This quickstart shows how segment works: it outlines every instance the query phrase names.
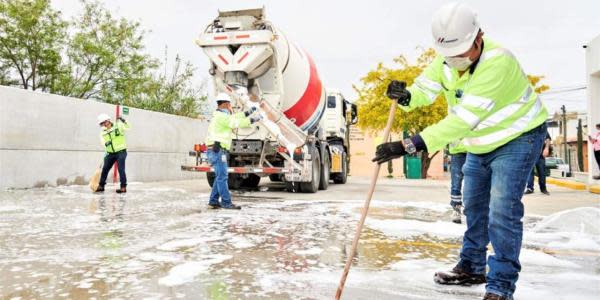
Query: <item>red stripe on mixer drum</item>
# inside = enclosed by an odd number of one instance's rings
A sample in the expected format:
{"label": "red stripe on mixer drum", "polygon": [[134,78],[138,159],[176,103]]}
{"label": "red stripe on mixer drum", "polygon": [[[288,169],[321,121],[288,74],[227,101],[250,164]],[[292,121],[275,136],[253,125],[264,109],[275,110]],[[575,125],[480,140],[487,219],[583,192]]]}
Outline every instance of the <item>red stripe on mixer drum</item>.
{"label": "red stripe on mixer drum", "polygon": [[306,54],[310,67],[310,75],[307,87],[299,100],[290,108],[283,113],[290,119],[295,119],[295,124],[300,126],[307,122],[317,109],[320,102],[322,90],[322,84],[318,75],[314,62],[310,56]]}

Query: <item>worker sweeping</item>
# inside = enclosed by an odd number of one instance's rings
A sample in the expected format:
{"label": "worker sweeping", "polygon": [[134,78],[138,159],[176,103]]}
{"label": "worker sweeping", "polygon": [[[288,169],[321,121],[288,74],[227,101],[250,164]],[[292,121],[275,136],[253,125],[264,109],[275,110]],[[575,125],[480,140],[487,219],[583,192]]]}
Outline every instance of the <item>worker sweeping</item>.
{"label": "worker sweeping", "polygon": [[228,185],[228,161],[233,135],[233,129],[240,128],[246,128],[261,119],[261,115],[249,117],[257,108],[253,107],[247,111],[234,114],[232,108],[230,96],[224,93],[221,93],[216,96],[217,108],[212,117],[208,130],[206,141],[208,148],[207,154],[209,163],[212,165],[216,176],[212,189],[208,205],[214,209],[220,208],[229,209],[241,209],[241,207],[232,203]]}
{"label": "worker sweeping", "polygon": [[[515,56],[508,50],[492,40],[485,38],[475,11],[463,3],[447,3],[433,15],[432,32],[436,49],[439,54],[408,89],[403,82],[394,81],[388,86],[387,95],[398,102],[401,108],[406,111],[432,104],[440,92],[450,101],[456,101],[451,113],[438,123],[430,126],[418,134],[402,141],[385,143],[377,147],[375,161],[380,164],[399,157],[419,151],[435,152],[442,149],[449,143],[461,139],[468,153],[464,167],[463,202],[467,225],[458,262],[452,270],[435,273],[434,278],[436,283],[450,285],[467,285],[487,283],[484,299],[512,299],[521,267],[519,259],[523,230],[524,207],[521,201],[527,179],[541,151],[546,133],[545,121],[548,113],[533,89]],[[494,253],[487,258],[487,244],[491,242]],[[486,275],[486,262],[489,269]]]}
{"label": "worker sweeping", "polygon": [[120,182],[120,188],[115,191],[118,193],[126,193],[127,181],[125,170],[125,165],[127,154],[126,146],[125,131],[130,129],[130,125],[124,118],[120,117],[117,119],[116,124],[113,124],[110,118],[107,114],[99,114],[98,119],[99,125],[103,128],[100,134],[101,141],[105,149],[105,155],[99,185],[95,192],[104,192],[107,177],[110,170],[117,161],[118,170]]}

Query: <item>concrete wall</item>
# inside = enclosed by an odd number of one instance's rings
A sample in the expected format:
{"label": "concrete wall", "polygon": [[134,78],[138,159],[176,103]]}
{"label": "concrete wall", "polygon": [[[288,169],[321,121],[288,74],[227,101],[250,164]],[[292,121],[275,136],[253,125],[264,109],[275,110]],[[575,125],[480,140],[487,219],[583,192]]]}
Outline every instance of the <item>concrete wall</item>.
{"label": "concrete wall", "polygon": [[[100,129],[96,119],[98,114],[105,113],[114,118],[117,106],[108,104],[0,86],[0,188],[24,188],[48,185],[52,186],[64,184],[86,184],[103,157],[104,151],[99,138]],[[187,179],[203,177],[198,173],[182,172],[179,165],[192,161],[187,154],[194,144],[204,140],[207,123],[194,119],[130,108],[129,115],[125,116],[133,128],[127,132],[128,155],[126,168],[129,182]]]}
{"label": "concrete wall", "polygon": [[[597,131],[594,125],[600,123],[600,35],[587,44],[586,53],[587,86],[588,96],[588,100],[587,104],[588,110],[588,133],[594,135]],[[588,180],[591,184],[593,180],[592,176],[596,175],[600,175],[600,171],[594,157],[593,147],[588,147],[588,158],[589,174]]]}

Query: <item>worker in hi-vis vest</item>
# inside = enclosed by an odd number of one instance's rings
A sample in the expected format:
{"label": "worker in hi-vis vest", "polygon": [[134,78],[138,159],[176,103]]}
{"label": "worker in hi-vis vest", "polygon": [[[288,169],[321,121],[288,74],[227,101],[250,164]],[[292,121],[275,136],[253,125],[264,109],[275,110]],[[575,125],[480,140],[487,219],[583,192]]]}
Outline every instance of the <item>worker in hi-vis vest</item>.
{"label": "worker in hi-vis vest", "polygon": [[[463,170],[464,175],[463,198],[467,227],[464,235],[459,263],[450,271],[436,273],[434,279],[436,283],[464,285],[487,283],[484,299],[512,299],[520,269],[519,255],[522,242],[524,207],[521,201],[527,179],[542,148],[546,132],[545,120],[548,114],[514,55],[497,43],[484,37],[476,13],[464,3],[449,3],[442,6],[434,15],[432,22],[432,33],[438,55],[408,89],[404,82],[394,81],[388,85],[387,97],[397,101],[402,109],[406,111],[431,104],[441,92],[448,100],[458,102],[452,108],[452,112],[439,122],[424,129],[421,133],[401,141],[385,143],[378,146],[373,161],[380,164],[399,157],[419,151],[435,152],[444,148],[447,144],[461,139],[468,153]],[[487,258],[487,246],[490,241],[495,253]],[[486,262],[490,269],[486,275]]]}
{"label": "worker in hi-vis vest", "polygon": [[249,117],[257,109],[254,107],[245,112],[233,113],[230,96],[224,93],[221,93],[216,96],[217,108],[212,117],[208,130],[206,141],[208,148],[207,155],[208,161],[214,169],[215,177],[208,205],[212,208],[241,209],[241,207],[232,203],[228,185],[228,161],[233,135],[233,129],[240,128],[246,128],[261,119],[260,115]]}
{"label": "worker in hi-vis vest", "polygon": [[105,149],[105,153],[104,162],[98,188],[97,187],[96,192],[103,192],[108,174],[115,162],[117,162],[120,184],[120,188],[115,191],[118,193],[126,193],[127,180],[125,170],[125,163],[127,155],[125,135],[125,131],[130,129],[130,125],[124,118],[119,117],[114,125],[107,114],[99,114],[98,119],[99,125],[103,128],[100,134],[101,142]]}
{"label": "worker in hi-vis vest", "polygon": [[[450,204],[453,210],[452,217],[452,221],[455,223],[462,224],[462,210],[463,206],[462,199],[462,184],[464,176],[462,169],[467,157],[465,146],[459,141],[448,144],[449,146],[448,151],[450,155],[450,171],[451,179],[450,200]],[[449,103],[448,113],[452,113],[452,106],[456,105],[456,103],[452,104]]]}

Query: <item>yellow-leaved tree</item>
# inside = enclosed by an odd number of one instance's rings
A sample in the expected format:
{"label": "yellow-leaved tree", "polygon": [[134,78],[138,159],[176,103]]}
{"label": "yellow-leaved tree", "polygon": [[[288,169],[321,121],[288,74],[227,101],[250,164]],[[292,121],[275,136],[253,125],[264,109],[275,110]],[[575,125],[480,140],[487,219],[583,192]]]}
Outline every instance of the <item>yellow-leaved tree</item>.
{"label": "yellow-leaved tree", "polygon": [[[359,118],[358,127],[367,133],[373,134],[384,130],[392,101],[385,94],[388,84],[393,80],[405,81],[409,87],[416,78],[435,57],[436,53],[432,48],[423,51],[413,64],[401,55],[393,60],[399,67],[393,68],[385,67],[382,63],[378,64],[375,70],[370,71],[361,80],[361,86],[353,86],[359,95],[357,101]],[[400,139],[403,131],[407,131],[411,136],[420,132],[428,126],[436,123],[445,117],[447,113],[447,105],[444,97],[440,95],[432,105],[416,109],[408,113],[400,109],[397,110],[391,132],[396,134],[394,140]],[[434,153],[421,152],[422,166],[421,174],[425,179],[431,161],[439,151]]]}
{"label": "yellow-leaved tree", "polygon": [[545,76],[537,75],[527,75],[528,79],[533,87],[534,87],[536,93],[539,94],[550,89],[550,87],[548,85],[544,84],[541,83],[541,81],[544,77]]}

